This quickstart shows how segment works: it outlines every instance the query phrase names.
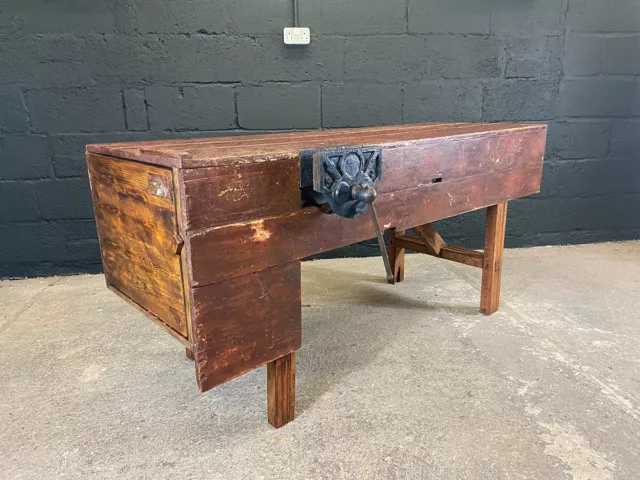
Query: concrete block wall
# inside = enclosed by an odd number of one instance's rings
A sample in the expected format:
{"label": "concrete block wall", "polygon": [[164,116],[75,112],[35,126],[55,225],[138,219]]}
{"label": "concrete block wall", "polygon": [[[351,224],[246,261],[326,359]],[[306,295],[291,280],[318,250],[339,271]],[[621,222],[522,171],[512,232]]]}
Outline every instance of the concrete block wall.
{"label": "concrete block wall", "polygon": [[[292,0],[91,0],[32,1],[5,0],[0,8],[0,277],[99,270],[99,254],[83,155],[86,143],[239,134],[257,132],[435,121],[529,121],[549,123],[549,137],[542,193],[511,203],[507,242],[509,246],[572,243],[640,238],[640,3],[636,0],[418,0],[299,0],[300,24],[312,28],[312,43],[307,47],[284,47],[281,28],[292,24]],[[484,215],[480,212],[442,222],[442,233],[451,240],[474,248],[482,245]],[[367,243],[336,254],[376,253]]]}

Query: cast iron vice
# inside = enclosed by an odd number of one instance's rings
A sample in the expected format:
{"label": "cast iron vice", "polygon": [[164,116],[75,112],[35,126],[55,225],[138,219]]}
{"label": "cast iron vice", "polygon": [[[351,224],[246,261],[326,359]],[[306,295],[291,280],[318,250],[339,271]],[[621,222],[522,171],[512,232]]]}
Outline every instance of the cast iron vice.
{"label": "cast iron vice", "polygon": [[303,191],[303,199],[307,204],[328,205],[327,212],[331,211],[346,218],[354,218],[367,212],[367,206],[373,203],[377,196],[376,185],[381,176],[382,170],[382,152],[380,148],[358,147],[343,147],[328,149],[308,150],[301,152],[301,187]]}
{"label": "cast iron vice", "polygon": [[393,279],[382,231],[373,202],[377,197],[376,185],[382,174],[382,149],[375,147],[344,147],[340,148],[301,151],[300,158],[301,184],[303,203],[320,206],[327,213],[333,213],[351,219],[366,214],[369,204],[371,207],[371,215],[383,259],[388,281]]}

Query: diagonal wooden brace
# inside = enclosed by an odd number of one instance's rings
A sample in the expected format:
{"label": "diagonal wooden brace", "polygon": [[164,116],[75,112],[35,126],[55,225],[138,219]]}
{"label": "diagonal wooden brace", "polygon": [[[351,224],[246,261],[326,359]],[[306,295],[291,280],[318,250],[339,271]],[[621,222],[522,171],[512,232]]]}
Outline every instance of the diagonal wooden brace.
{"label": "diagonal wooden brace", "polygon": [[472,266],[479,268],[483,268],[483,263],[484,253],[473,250],[447,245],[431,224],[427,224],[412,228],[418,237],[399,236],[395,238],[395,248],[407,249],[445,259]]}
{"label": "diagonal wooden brace", "polygon": [[417,237],[406,236],[404,231],[389,230],[389,257],[394,275],[394,282],[401,282],[404,278],[404,254],[406,249],[483,269],[481,293],[481,302],[480,311],[486,315],[490,315],[498,310],[499,304],[501,272],[506,222],[507,202],[487,207],[487,214],[484,252],[448,245],[431,224],[420,225],[412,228]]}

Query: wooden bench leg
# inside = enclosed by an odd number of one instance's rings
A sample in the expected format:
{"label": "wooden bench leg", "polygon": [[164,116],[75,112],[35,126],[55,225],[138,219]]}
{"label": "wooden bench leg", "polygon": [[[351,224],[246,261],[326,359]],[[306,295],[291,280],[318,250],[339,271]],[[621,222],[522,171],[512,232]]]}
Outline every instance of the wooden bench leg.
{"label": "wooden bench leg", "polygon": [[487,208],[485,243],[482,278],[480,311],[486,315],[490,315],[498,310],[499,306],[501,274],[503,259],[507,208],[507,203],[505,202]]}
{"label": "wooden bench leg", "polygon": [[194,359],[194,355],[193,350],[187,347],[185,347],[185,353],[187,358],[193,361]]}
{"label": "wooden bench leg", "polygon": [[402,282],[404,279],[404,270],[405,248],[399,248],[396,244],[396,238],[405,234],[405,230],[397,230],[392,228],[387,231],[388,235],[388,251],[389,261],[394,279],[391,283]]}
{"label": "wooden bench leg", "polygon": [[294,419],[295,405],[295,351],[267,364],[267,390],[268,420],[270,424],[278,429]]}

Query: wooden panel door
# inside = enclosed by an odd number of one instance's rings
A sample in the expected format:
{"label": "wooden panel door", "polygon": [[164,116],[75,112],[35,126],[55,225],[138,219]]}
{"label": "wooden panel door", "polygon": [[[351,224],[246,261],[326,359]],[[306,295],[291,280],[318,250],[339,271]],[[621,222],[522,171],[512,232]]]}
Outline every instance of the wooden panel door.
{"label": "wooden panel door", "polygon": [[184,290],[180,254],[182,243],[179,233],[172,173],[170,169],[100,155],[88,154],[87,161],[105,275],[108,285],[132,301],[153,317],[163,322],[175,334],[188,338]]}

